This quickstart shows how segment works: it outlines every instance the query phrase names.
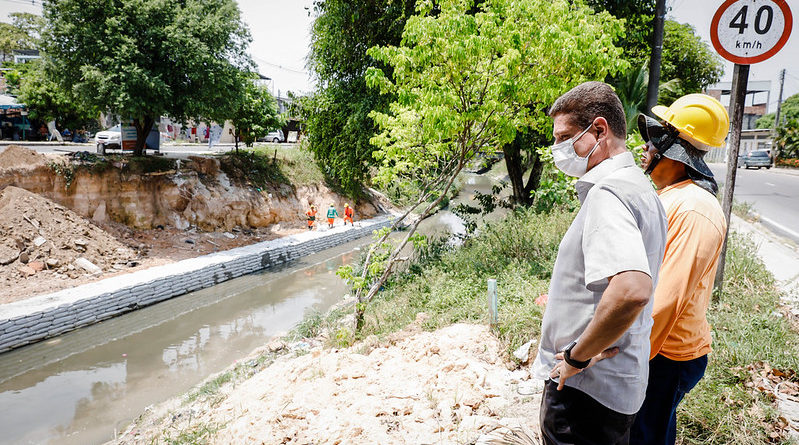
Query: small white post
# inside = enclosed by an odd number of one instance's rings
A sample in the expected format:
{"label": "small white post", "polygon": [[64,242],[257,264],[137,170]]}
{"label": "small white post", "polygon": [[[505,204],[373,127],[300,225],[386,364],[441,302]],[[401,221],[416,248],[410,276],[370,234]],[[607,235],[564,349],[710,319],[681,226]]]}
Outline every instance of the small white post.
{"label": "small white post", "polygon": [[488,297],[489,319],[491,328],[496,328],[498,323],[497,295],[497,284],[496,279],[488,279],[487,285],[488,287]]}

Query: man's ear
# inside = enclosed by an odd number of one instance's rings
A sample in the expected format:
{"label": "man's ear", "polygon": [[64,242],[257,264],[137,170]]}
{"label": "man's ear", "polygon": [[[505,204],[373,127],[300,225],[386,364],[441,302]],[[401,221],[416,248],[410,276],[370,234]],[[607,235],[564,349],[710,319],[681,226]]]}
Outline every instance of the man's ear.
{"label": "man's ear", "polygon": [[597,134],[597,139],[606,138],[610,134],[609,127],[607,120],[603,117],[599,116],[594,120],[593,125],[596,130]]}

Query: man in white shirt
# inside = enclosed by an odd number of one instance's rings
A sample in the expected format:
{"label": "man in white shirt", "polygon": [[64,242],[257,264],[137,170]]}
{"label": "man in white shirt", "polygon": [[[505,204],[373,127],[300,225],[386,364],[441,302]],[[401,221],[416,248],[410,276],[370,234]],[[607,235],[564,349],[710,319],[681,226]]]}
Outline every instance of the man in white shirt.
{"label": "man in white shirt", "polygon": [[667,223],[664,210],[650,183],[635,163],[625,144],[626,120],[621,103],[609,85],[601,82],[586,82],[565,93],[551,107],[555,144],[552,148],[554,164],[566,174],[580,178],[575,185],[582,206],[561,242],[550,285],[548,304],[543,318],[540,348],[533,367],[536,376],[546,380],[540,417],[545,444],[572,444],[623,445],[628,443],[630,426],[643,401],[647,384],[653,290],[664,253]]}

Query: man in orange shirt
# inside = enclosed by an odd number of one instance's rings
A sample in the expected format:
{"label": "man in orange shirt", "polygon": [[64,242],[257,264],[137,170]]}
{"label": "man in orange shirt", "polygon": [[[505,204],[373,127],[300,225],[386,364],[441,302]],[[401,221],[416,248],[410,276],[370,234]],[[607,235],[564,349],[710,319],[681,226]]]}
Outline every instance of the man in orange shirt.
{"label": "man in orange shirt", "polygon": [[653,324],[650,340],[651,344],[648,387],[645,400],[632,428],[630,444],[674,444],[676,439],[676,409],[682,399],[704,375],[711,349],[711,332],[706,317],[721,249],[726,230],[726,221],[716,196],[718,189],[712,173],[702,158],[709,148],[722,146],[729,127],[729,119],[726,109],[716,100],[704,94],[690,94],[677,100],[669,107],[657,106],[652,109],[653,113],[665,121],[663,125],[643,114],[638,117],[638,127],[648,147],[642,158],[642,166],[655,184],[667,215],[668,225],[665,254],[654,295]]}
{"label": "man in orange shirt", "polygon": [[345,203],[344,218],[344,224],[346,227],[346,225],[348,221],[352,227],[353,225],[353,220],[354,212],[352,208],[353,207],[350,207],[348,203]]}
{"label": "man in orange shirt", "polygon": [[317,212],[315,205],[311,205],[309,210],[306,213],[307,216],[308,230],[312,230],[314,228]]}

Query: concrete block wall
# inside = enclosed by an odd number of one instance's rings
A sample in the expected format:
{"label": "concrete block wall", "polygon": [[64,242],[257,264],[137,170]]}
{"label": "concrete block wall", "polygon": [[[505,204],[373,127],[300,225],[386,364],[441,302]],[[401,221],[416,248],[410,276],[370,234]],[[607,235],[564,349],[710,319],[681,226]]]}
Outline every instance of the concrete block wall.
{"label": "concrete block wall", "polygon": [[0,306],[0,353],[45,339],[168,299],[207,287],[241,276],[288,262],[369,235],[374,231],[391,225],[392,216],[382,216],[372,219],[360,221],[357,227],[345,226],[322,232],[307,232],[160,266]]}

